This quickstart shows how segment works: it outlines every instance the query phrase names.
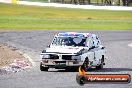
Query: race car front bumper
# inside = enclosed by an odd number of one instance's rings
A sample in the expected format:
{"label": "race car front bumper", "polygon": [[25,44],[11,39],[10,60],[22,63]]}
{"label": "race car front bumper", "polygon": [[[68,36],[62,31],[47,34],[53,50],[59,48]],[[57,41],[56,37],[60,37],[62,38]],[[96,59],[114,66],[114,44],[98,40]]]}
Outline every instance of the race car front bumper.
{"label": "race car front bumper", "polygon": [[42,65],[42,66],[46,67],[59,69],[60,67],[60,69],[63,68],[70,67],[74,67],[79,66],[83,64],[83,61],[67,60],[60,61],[54,60],[45,60],[47,59],[41,61]]}

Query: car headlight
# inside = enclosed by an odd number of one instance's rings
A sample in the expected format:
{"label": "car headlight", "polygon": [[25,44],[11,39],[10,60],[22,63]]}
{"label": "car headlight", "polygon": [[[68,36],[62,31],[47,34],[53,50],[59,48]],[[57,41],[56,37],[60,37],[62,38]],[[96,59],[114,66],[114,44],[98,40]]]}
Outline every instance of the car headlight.
{"label": "car headlight", "polygon": [[81,60],[81,56],[72,56],[72,59],[75,60]]}
{"label": "car headlight", "polygon": [[50,55],[44,55],[43,54],[42,59],[45,59],[50,58]]}

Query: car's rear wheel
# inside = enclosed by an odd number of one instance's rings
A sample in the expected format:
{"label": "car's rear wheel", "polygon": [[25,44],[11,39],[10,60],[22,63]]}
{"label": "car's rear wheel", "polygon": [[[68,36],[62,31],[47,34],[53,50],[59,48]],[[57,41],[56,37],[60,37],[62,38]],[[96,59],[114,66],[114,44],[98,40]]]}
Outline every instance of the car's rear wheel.
{"label": "car's rear wheel", "polygon": [[40,70],[43,71],[48,71],[49,68],[48,67],[44,67],[43,68],[42,63],[40,63]]}
{"label": "car's rear wheel", "polygon": [[102,69],[103,69],[104,61],[104,56],[102,56],[101,63],[100,65],[96,66],[96,68],[97,70]]}
{"label": "car's rear wheel", "polygon": [[97,71],[98,70],[103,69],[103,64],[102,63],[98,66],[96,66]]}

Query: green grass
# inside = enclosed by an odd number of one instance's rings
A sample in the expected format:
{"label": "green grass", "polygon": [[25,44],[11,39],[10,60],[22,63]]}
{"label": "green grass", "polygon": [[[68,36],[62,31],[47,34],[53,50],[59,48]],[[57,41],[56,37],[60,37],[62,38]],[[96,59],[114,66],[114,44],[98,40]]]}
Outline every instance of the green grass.
{"label": "green grass", "polygon": [[126,30],[131,30],[132,28],[132,11],[117,11],[99,10],[88,10],[76,9],[60,8],[46,7],[30,6],[18,5],[4,4],[0,4],[0,29],[4,29],[11,30],[11,29],[16,30],[38,30],[59,29],[59,30],[66,29],[74,29],[99,30],[119,30],[117,29]]}

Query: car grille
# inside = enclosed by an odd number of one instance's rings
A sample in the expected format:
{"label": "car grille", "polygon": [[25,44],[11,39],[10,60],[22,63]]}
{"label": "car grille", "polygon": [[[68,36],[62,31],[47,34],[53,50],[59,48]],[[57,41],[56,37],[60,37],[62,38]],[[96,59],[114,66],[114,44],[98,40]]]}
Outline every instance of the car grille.
{"label": "car grille", "polygon": [[67,60],[72,60],[72,55],[62,55],[62,59]]}
{"label": "car grille", "polygon": [[58,55],[54,55],[52,54],[50,55],[51,59],[59,59],[59,56]]}

